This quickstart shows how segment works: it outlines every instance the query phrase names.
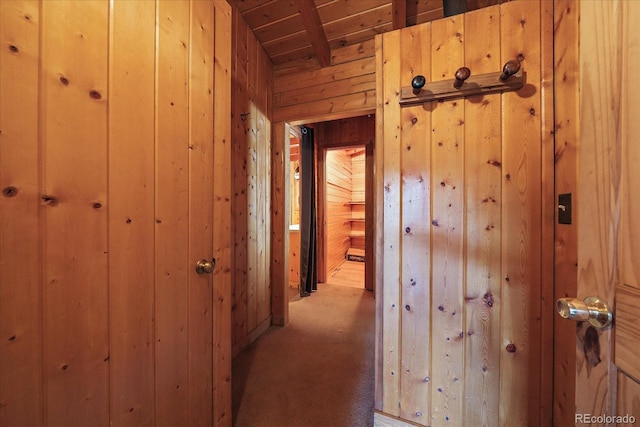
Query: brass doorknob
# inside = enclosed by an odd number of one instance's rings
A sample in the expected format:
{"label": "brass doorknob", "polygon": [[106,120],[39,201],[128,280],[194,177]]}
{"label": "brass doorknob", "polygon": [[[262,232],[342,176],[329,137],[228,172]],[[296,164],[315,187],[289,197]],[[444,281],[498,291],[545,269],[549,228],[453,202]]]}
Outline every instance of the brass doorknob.
{"label": "brass doorknob", "polygon": [[557,300],[557,310],[561,317],[571,320],[582,321],[587,321],[596,328],[603,328],[609,326],[613,320],[613,314],[606,303],[597,297],[589,296],[582,301],[574,298],[561,298]]}
{"label": "brass doorknob", "polygon": [[216,260],[212,257],[211,261],[205,260],[207,259],[202,259],[196,262],[196,272],[199,274],[212,273],[215,267]]}

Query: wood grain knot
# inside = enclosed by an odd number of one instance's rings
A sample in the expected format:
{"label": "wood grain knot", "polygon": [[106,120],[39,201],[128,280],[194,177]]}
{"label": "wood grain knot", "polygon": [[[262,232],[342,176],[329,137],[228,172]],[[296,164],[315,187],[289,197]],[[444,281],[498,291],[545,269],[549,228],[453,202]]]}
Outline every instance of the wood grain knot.
{"label": "wood grain knot", "polygon": [[60,83],[64,85],[64,86],[68,86],[70,82],[65,76],[60,76],[59,79]]}
{"label": "wood grain knot", "polygon": [[89,96],[93,99],[98,100],[102,99],[102,97],[101,93],[96,90],[92,90],[89,92]]}
{"label": "wood grain knot", "polygon": [[512,343],[511,343],[506,346],[506,351],[510,353],[515,353],[517,350],[516,345]]}
{"label": "wood grain knot", "polygon": [[19,48],[17,46],[13,45],[9,45],[9,50],[14,53],[19,53]]}
{"label": "wood grain knot", "polygon": [[517,60],[521,62],[525,59],[525,57],[523,53],[520,53],[519,55],[518,53]]}
{"label": "wood grain knot", "polygon": [[494,301],[493,295],[490,293],[486,293],[483,297],[483,301],[487,306],[492,307],[493,307]]}
{"label": "wood grain knot", "polygon": [[102,208],[102,204],[99,202],[94,202],[92,205],[92,206],[94,209],[98,209]]}
{"label": "wood grain knot", "polygon": [[56,197],[45,195],[44,194],[41,198],[43,204],[53,207],[57,206],[59,202],[59,201]]}
{"label": "wood grain knot", "polygon": [[10,186],[8,187],[7,187],[2,190],[2,194],[6,197],[14,197],[18,194],[18,190],[16,187]]}
{"label": "wood grain knot", "polygon": [[405,230],[405,231],[408,235],[411,231],[411,228],[410,227],[406,227]]}

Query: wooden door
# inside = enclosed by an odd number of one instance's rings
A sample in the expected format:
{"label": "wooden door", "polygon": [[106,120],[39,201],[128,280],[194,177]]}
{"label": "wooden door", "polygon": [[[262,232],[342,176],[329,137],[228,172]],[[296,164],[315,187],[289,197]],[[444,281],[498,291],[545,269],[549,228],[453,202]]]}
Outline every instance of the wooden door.
{"label": "wooden door", "polygon": [[639,170],[640,150],[637,139],[640,129],[637,117],[640,106],[640,91],[634,77],[640,63],[640,37],[637,32],[637,24],[640,20],[640,2],[606,1],[577,2],[579,13],[579,92],[578,187],[577,234],[578,260],[577,297],[598,296],[614,307],[615,322],[612,328],[597,330],[583,323],[577,326],[577,344],[568,349],[575,360],[575,384],[567,384],[575,390],[575,405],[560,406],[556,411],[555,425],[586,424],[590,422],[595,425],[633,425],[640,422],[640,359],[637,352],[640,347],[639,311],[640,307],[640,269],[638,240],[640,236],[637,195],[640,178]]}
{"label": "wooden door", "polygon": [[[0,234],[0,332],[5,338],[0,346],[0,425],[58,426],[231,425],[230,273],[231,269],[230,154],[230,6],[225,2],[175,1],[86,1],[42,2],[25,0],[0,3]],[[195,261],[215,257],[218,262],[213,274],[196,274]]]}
{"label": "wooden door", "polygon": [[[551,71],[551,5],[544,2],[516,1],[380,35],[376,40],[378,72],[377,161],[380,219],[377,258],[383,263],[378,285],[377,334],[376,425],[477,426],[549,425],[550,421],[550,334],[553,313],[550,301],[552,262],[552,238],[553,156]],[[457,67],[468,66],[473,75],[499,71],[507,60],[518,58],[527,74],[527,85],[519,91],[401,107],[398,103],[400,88],[409,86],[414,75],[423,74],[429,82],[452,79]]]}

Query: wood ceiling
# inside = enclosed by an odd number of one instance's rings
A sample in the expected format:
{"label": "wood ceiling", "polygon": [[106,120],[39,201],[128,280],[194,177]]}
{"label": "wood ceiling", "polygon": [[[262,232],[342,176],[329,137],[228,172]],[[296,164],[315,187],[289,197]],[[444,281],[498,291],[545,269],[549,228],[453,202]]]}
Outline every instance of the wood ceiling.
{"label": "wood ceiling", "polygon": [[[322,67],[330,65],[331,50],[372,40],[377,34],[438,19],[444,17],[443,0],[227,0],[237,7],[248,26],[253,32],[275,67],[297,60],[315,58]],[[468,11],[499,3],[506,0],[466,0],[466,7]]]}

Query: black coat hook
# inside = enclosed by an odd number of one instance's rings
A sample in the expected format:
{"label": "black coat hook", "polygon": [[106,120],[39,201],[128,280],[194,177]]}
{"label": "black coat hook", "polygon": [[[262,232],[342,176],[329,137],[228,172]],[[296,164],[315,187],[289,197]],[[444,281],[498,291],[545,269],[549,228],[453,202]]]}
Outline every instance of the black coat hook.
{"label": "black coat hook", "polygon": [[413,89],[413,93],[416,94],[420,93],[422,89],[426,83],[426,78],[422,75],[417,75],[411,80],[411,85]]}

